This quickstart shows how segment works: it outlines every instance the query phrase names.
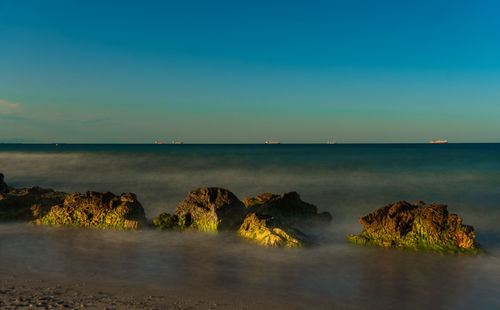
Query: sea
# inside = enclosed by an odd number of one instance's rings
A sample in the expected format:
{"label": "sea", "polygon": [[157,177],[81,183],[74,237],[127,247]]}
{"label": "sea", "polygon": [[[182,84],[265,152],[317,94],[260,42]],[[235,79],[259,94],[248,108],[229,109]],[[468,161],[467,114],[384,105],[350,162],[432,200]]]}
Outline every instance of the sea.
{"label": "sea", "polygon": [[[104,281],[127,284],[142,289],[152,287],[194,295],[198,292],[264,300],[268,306],[293,302],[296,309],[500,309],[500,144],[287,144],[272,145],[256,144],[185,144],[181,145],[117,144],[0,144],[0,171],[9,185],[18,188],[37,185],[67,192],[108,191],[118,194],[128,192],[136,193],[150,221],[162,212],[172,213],[189,191],[200,187],[215,186],[228,189],[241,199],[267,192],[278,193],[297,191],[303,200],[317,206],[318,210],[331,212],[333,219],[330,224],[314,231],[315,245],[301,249],[267,248],[243,241],[230,232],[210,233],[145,230],[130,232],[68,227],[43,227],[20,223],[0,223],[0,267],[40,276],[57,275],[78,281]],[[475,228],[477,241],[485,251],[479,256],[443,254],[358,246],[347,243],[346,234],[362,232],[359,218],[380,207],[400,200],[447,204],[450,212],[458,215]]]}

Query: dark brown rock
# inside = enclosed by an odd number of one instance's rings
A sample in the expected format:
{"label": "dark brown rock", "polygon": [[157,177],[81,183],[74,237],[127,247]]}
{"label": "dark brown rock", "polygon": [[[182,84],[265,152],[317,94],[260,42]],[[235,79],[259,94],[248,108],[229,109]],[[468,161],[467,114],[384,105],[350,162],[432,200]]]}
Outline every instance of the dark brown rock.
{"label": "dark brown rock", "polygon": [[237,229],[242,223],[246,215],[247,211],[243,203],[231,192],[225,189],[214,187],[200,188],[189,192],[185,200],[179,203],[176,209],[176,215],[185,219],[185,222],[191,223],[191,227],[206,231],[216,231],[220,229]]}
{"label": "dark brown rock", "polygon": [[51,189],[45,189],[38,187],[29,187],[31,188],[13,189],[6,193],[0,194],[0,220],[21,220],[30,221],[42,217],[47,214],[52,206],[62,203],[68,194],[62,192],[58,192]]}
{"label": "dark brown rock", "polygon": [[8,186],[4,181],[4,176],[1,172],[0,174],[0,194],[5,193],[7,193],[9,191],[9,187]]}
{"label": "dark brown rock", "polygon": [[243,202],[251,213],[257,213],[274,217],[287,224],[292,224],[315,221],[315,222],[326,223],[332,220],[331,215],[327,212],[323,212],[318,214],[316,206],[308,203],[301,200],[299,194],[296,192],[289,192],[278,195],[270,193],[261,194],[253,198],[245,198]]}
{"label": "dark brown rock", "polygon": [[420,249],[429,249],[447,252],[454,252],[466,250],[475,250],[475,246],[474,242],[475,236],[473,226],[462,225],[462,219],[455,214],[448,213],[446,204],[426,204],[421,201],[412,204],[402,201],[393,204],[388,204],[381,208],[359,219],[364,228],[363,232],[358,236],[349,235],[349,240],[354,243],[361,244],[402,247]]}

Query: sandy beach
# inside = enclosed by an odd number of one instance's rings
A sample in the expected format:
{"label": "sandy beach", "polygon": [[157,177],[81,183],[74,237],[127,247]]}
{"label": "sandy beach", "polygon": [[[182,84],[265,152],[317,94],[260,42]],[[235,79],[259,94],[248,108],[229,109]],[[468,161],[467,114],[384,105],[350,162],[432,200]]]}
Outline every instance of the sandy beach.
{"label": "sandy beach", "polygon": [[73,309],[87,308],[92,309],[228,309],[227,305],[219,305],[202,301],[192,300],[178,296],[146,295],[138,292],[132,288],[115,285],[108,285],[77,281],[73,282],[60,278],[40,278],[35,276],[17,275],[7,272],[1,272],[0,288],[0,308],[5,309],[56,309],[60,308]]}
{"label": "sandy beach", "polygon": [[148,290],[127,285],[121,285],[117,283],[107,283],[88,281],[72,281],[62,278],[33,275],[23,274],[21,275],[6,271],[0,271],[0,308],[5,309],[58,309],[62,308],[71,309],[179,309],[258,309],[257,304],[253,305],[230,303],[218,298],[204,299],[195,298],[188,295],[181,295],[173,293],[163,294],[157,289]]}
{"label": "sandy beach", "polygon": [[[171,288],[148,286],[143,284],[137,285],[122,282],[90,280],[82,281],[56,276],[43,275],[19,271],[0,269],[0,309],[7,309],[187,309],[305,309],[310,309],[311,305],[316,309],[328,309],[329,305],[310,300],[294,300],[292,296],[275,296],[271,299],[267,296],[239,295],[226,291],[218,291],[208,288],[202,291],[185,288]],[[357,309],[345,305],[338,308],[345,309]]]}

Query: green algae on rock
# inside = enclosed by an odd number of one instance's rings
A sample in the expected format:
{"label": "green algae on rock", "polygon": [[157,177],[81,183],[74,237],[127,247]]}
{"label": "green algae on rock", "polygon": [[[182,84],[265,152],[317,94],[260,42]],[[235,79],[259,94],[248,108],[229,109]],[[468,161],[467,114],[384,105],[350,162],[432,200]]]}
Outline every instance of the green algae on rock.
{"label": "green algae on rock", "polygon": [[38,187],[29,187],[31,188],[15,189],[11,189],[6,192],[0,193],[0,220],[14,221],[18,220],[31,221],[41,217],[47,214],[52,206],[62,203],[69,194],[62,192],[58,192],[51,189],[45,189]]}
{"label": "green algae on rock", "polygon": [[156,217],[153,221],[153,225],[158,228],[156,229],[162,230],[173,229],[177,230],[181,230],[187,228],[192,223],[187,221],[186,217],[179,217],[178,215],[174,214],[172,215],[168,213],[163,213]]}
{"label": "green algae on rock", "polygon": [[246,199],[244,204],[232,193],[225,189],[214,187],[196,189],[188,193],[187,198],[178,204],[175,214],[163,213],[153,220],[153,225],[161,230],[181,230],[189,228],[205,231],[217,231],[224,229],[237,231],[239,236],[265,246],[280,247],[301,247],[309,243],[307,236],[299,230],[290,226],[293,223],[303,220],[319,220],[323,222],[331,220],[330,213],[318,214],[315,206],[302,201],[297,193],[293,192],[280,195],[268,194],[263,194],[251,199]]}
{"label": "green algae on rock", "polygon": [[477,253],[477,247],[474,241],[475,237],[474,230],[472,226],[462,224],[462,219],[455,214],[448,213],[446,204],[426,204],[422,202],[411,204],[405,201],[401,201],[393,204],[389,204],[359,219],[364,228],[360,235],[349,235],[348,240],[355,244],[430,250],[449,253],[458,253],[462,252]]}
{"label": "green algae on rock", "polygon": [[189,223],[189,227],[204,231],[217,231],[221,229],[232,229],[236,230],[241,224],[246,216],[247,210],[241,201],[231,192],[225,189],[216,187],[210,187],[206,188],[201,188],[189,192],[185,200],[181,201],[178,205],[175,212],[178,217],[184,219],[185,223]]}
{"label": "green algae on rock", "polygon": [[330,222],[332,218],[329,212],[318,213],[317,208],[315,205],[302,201],[298,193],[296,192],[289,192],[278,195],[270,193],[261,194],[253,198],[245,198],[243,202],[250,213],[257,213],[265,215],[269,215],[278,219],[282,222],[288,225],[292,225],[306,222],[307,224],[322,223],[326,223]]}
{"label": "green algae on rock", "polygon": [[34,223],[48,225],[70,225],[88,227],[110,228],[121,229],[139,229],[145,221],[145,213],[143,208],[137,199],[135,194],[131,193],[121,194],[121,196],[117,196],[109,192],[102,193],[96,192],[87,192],[83,194],[77,193],[68,196],[63,203],[52,207],[46,215],[36,220]]}
{"label": "green algae on rock", "polygon": [[280,247],[303,247],[306,243],[307,238],[303,233],[296,229],[288,227],[280,222],[279,220],[269,215],[254,213],[250,213],[245,219],[238,231],[238,234],[242,237],[258,243],[265,246]]}

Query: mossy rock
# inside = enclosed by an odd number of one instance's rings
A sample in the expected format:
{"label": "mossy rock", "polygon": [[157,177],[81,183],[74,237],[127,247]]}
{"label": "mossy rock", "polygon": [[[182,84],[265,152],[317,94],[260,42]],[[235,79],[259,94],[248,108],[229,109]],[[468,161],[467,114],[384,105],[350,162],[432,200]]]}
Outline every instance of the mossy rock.
{"label": "mossy rock", "polygon": [[352,243],[362,245],[405,248],[420,250],[428,250],[446,253],[478,253],[478,246],[475,242],[474,230],[472,226],[462,224],[462,219],[455,214],[448,213],[446,204],[427,204],[420,202],[413,204],[403,201],[387,205],[359,219],[364,228],[360,235],[349,235],[348,240]]}
{"label": "mossy rock", "polygon": [[276,247],[303,247],[307,242],[306,236],[298,230],[287,226],[283,224],[277,219],[272,217],[272,216],[254,213],[250,213],[245,219],[238,232],[239,235],[244,238],[265,246]]}
{"label": "mossy rock", "polygon": [[58,192],[51,189],[45,189],[38,187],[29,187],[31,188],[15,189],[9,188],[9,192],[0,193],[0,220],[9,221],[32,221],[46,215],[54,205],[61,204],[69,194],[62,192]]}
{"label": "mossy rock", "polygon": [[218,231],[222,229],[237,230],[245,218],[247,211],[242,202],[231,192],[225,189],[216,187],[210,187],[206,188],[201,188],[189,192],[186,198],[177,205],[176,212],[177,217],[186,219],[189,223],[189,227],[203,231]]}
{"label": "mossy rock", "polygon": [[46,215],[34,221],[34,223],[46,225],[69,225],[85,227],[92,227],[122,229],[131,229],[136,230],[140,228],[145,221],[145,213],[135,194],[129,193],[118,196],[108,192],[103,193],[95,192],[87,192],[83,194],[75,193],[67,197],[63,203],[52,207]]}
{"label": "mossy rock", "polygon": [[247,208],[249,213],[256,213],[271,216],[278,219],[282,222],[289,225],[306,224],[305,226],[313,224],[323,224],[328,223],[332,220],[332,216],[327,212],[318,213],[317,208],[315,205],[302,201],[299,194],[296,192],[288,192],[279,195],[270,193],[264,193],[252,198],[245,198],[243,202]]}
{"label": "mossy rock", "polygon": [[168,213],[163,213],[156,217],[153,221],[153,226],[154,226],[159,230],[167,230],[171,229],[176,230],[182,230],[190,226],[192,224],[191,223],[190,219],[186,219],[186,217],[179,217],[178,215],[174,214],[172,215]]}

